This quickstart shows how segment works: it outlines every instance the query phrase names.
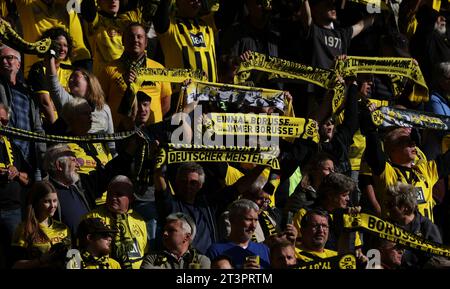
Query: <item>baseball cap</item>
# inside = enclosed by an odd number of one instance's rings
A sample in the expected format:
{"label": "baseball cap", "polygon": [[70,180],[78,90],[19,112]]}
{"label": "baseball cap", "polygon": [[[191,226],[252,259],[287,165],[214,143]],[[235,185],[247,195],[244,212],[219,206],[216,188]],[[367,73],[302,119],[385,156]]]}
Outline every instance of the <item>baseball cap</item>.
{"label": "baseball cap", "polygon": [[88,235],[89,234],[101,234],[105,233],[108,234],[112,236],[119,232],[118,231],[118,230],[109,226],[109,225],[105,224],[103,220],[99,218],[88,218],[81,221],[78,227],[78,237],[81,238]]}

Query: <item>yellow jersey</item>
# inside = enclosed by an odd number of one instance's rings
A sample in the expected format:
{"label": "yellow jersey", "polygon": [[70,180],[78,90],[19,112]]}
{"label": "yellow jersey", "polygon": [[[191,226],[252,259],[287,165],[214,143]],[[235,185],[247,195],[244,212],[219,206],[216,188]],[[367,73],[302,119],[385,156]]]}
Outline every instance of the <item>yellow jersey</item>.
{"label": "yellow jersey", "polygon": [[[301,221],[308,211],[308,210],[304,208],[300,208],[295,214],[293,218],[293,224],[297,231],[298,232],[297,239],[301,238]],[[356,232],[355,237],[355,246],[358,247],[362,246],[362,240],[360,235],[359,232]],[[332,221],[333,218],[333,215],[331,214],[329,214],[329,215]],[[296,245],[296,246],[300,246],[300,244]]]}
{"label": "yellow jersey", "polygon": [[385,169],[380,176],[374,176],[376,191],[376,196],[379,201],[381,207],[382,217],[386,217],[387,213],[386,206],[386,191],[387,187],[395,185],[398,182],[407,183],[412,185],[418,189],[417,199],[418,209],[421,215],[427,217],[434,223],[433,212],[433,208],[435,204],[432,192],[434,184],[439,180],[438,172],[435,160],[430,161],[420,160],[411,168],[402,167],[386,162]]}
{"label": "yellow jersey", "polygon": [[99,75],[108,63],[120,58],[124,51],[124,47],[122,43],[122,31],[130,22],[140,22],[142,16],[136,11],[128,11],[127,13],[123,13],[116,17],[110,17],[97,13],[95,19],[87,25],[88,40],[91,48],[93,61],[93,71],[94,75]]}
{"label": "yellow jersey", "polygon": [[[51,5],[47,5],[44,1],[36,0],[15,0],[16,5],[20,20],[23,32],[23,37],[26,41],[33,42],[37,41],[46,30],[56,27],[61,27],[67,30],[73,41],[72,61],[82,60],[91,58],[90,52],[86,47],[83,38],[82,28],[77,13],[73,10],[67,13],[66,5],[68,0],[55,0]],[[28,77],[28,73],[32,65],[39,60],[36,55],[25,54],[24,63],[25,63],[24,68],[25,76]]]}
{"label": "yellow jersey", "polygon": [[[147,229],[145,221],[138,213],[131,209],[127,212],[128,218],[127,217],[129,230],[134,243],[133,248],[128,254],[133,269],[139,269],[141,264],[143,260],[144,255],[148,252],[149,246],[147,239]],[[115,225],[112,214],[105,206],[100,206],[83,216],[83,219],[92,218],[100,218],[108,225]],[[122,230],[119,234],[123,234]],[[114,243],[114,237],[113,240]]]}
{"label": "yellow jersey", "polygon": [[[99,78],[101,84],[104,91],[106,100],[111,110],[115,130],[119,130],[121,122],[127,118],[118,112],[119,107],[127,87],[126,83],[123,77],[127,70],[121,62],[121,58],[114,61],[103,70]],[[139,90],[143,91],[152,97],[150,107],[152,117],[149,121],[149,123],[156,123],[162,121],[163,117],[161,103],[162,99],[171,96],[172,92],[171,86],[169,82],[146,82],[144,81]],[[163,68],[165,67],[153,60],[147,58],[146,63],[146,67],[151,68]]]}
{"label": "yellow jersey", "polygon": [[202,70],[207,74],[209,82],[217,82],[217,70],[215,46],[215,34],[216,28],[214,23],[214,19],[212,13],[199,19],[192,19],[171,17],[169,27],[167,31],[159,35],[160,42],[165,58],[165,66],[169,68],[177,68],[198,69]]}
{"label": "yellow jersey", "polygon": [[24,233],[25,231],[24,227],[25,223],[21,223],[16,230],[12,240],[12,246],[16,246],[25,248],[28,250],[29,258],[34,259],[39,257],[43,254],[48,253],[52,245],[63,242],[67,244],[70,244],[71,237],[69,228],[64,224],[56,220],[49,219],[50,224],[48,227],[43,225],[39,224],[40,229],[45,233],[50,240],[50,242],[34,243],[30,244],[24,237]]}
{"label": "yellow jersey", "polygon": [[295,252],[296,258],[304,262],[310,262],[315,260],[316,259],[324,259],[336,256],[339,254],[335,251],[327,249],[324,248],[322,252],[320,252],[303,249],[296,247]]}

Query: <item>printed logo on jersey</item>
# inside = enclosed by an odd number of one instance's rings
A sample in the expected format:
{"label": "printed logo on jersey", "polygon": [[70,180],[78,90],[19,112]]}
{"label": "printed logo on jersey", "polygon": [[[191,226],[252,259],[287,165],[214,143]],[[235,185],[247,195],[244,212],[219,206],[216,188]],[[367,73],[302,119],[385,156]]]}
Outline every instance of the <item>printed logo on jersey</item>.
{"label": "printed logo on jersey", "polygon": [[339,261],[339,268],[342,269],[356,269],[356,260],[355,256],[348,254],[346,255],[344,255]]}
{"label": "printed logo on jersey", "polygon": [[196,34],[189,33],[194,47],[206,47],[203,34],[200,32]]}
{"label": "printed logo on jersey", "polygon": [[114,37],[120,34],[118,32],[115,28],[110,28],[112,29],[107,30],[107,33],[109,37]]}
{"label": "printed logo on jersey", "polygon": [[136,239],[133,239],[133,247],[128,253],[129,258],[132,259],[138,258],[142,257],[141,252],[140,252],[138,244]]}
{"label": "printed logo on jersey", "polygon": [[424,195],[423,189],[421,187],[417,187],[417,202],[418,204],[422,204],[426,203],[426,201]]}

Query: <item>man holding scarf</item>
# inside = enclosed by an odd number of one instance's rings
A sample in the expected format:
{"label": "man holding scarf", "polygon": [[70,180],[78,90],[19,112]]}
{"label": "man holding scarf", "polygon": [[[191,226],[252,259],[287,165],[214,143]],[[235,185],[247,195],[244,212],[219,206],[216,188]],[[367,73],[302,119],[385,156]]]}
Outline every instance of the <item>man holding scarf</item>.
{"label": "man holding scarf", "polygon": [[85,215],[82,219],[93,218],[101,218],[106,224],[118,229],[119,233],[114,236],[112,243],[111,257],[118,261],[122,269],[139,269],[141,265],[144,254],[148,251],[147,230],[145,220],[137,213],[131,209],[131,204],[134,199],[133,192],[133,184],[129,178],[122,175],[118,175],[112,179],[108,186],[106,203]]}
{"label": "man holding scarf", "polygon": [[107,65],[100,75],[99,79],[105,94],[105,98],[111,109],[115,131],[121,131],[134,128],[134,124],[132,121],[137,112],[137,102],[135,94],[138,90],[145,91],[151,98],[151,116],[149,122],[152,123],[160,122],[164,114],[168,112],[170,108],[170,97],[172,93],[170,83],[164,82],[144,82],[138,85],[136,71],[141,68],[165,68],[161,64],[148,58],[145,50],[147,46],[147,37],[145,28],[137,22],[133,22],[128,25],[123,32],[123,38],[124,52],[120,58]]}

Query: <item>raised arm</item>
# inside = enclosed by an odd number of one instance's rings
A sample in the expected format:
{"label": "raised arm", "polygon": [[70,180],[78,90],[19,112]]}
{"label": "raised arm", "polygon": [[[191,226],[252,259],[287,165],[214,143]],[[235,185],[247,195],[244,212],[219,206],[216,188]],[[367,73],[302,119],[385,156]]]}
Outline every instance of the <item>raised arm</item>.
{"label": "raised arm", "polygon": [[374,175],[379,175],[385,170],[386,162],[386,157],[382,148],[380,140],[374,124],[372,122],[369,110],[365,108],[361,112],[361,131],[366,137],[366,147],[365,154],[367,162],[371,168]]}
{"label": "raised arm", "polygon": [[348,89],[347,94],[347,99],[345,108],[343,124],[340,128],[342,130],[343,128],[347,132],[350,139],[348,142],[351,142],[351,139],[353,139],[353,135],[355,134],[359,127],[358,112],[358,87],[356,83],[352,83]]}
{"label": "raised arm", "polygon": [[170,22],[169,14],[170,0],[161,0],[157,10],[154,16],[153,21],[154,27],[156,32],[161,34],[166,32],[169,28]]}
{"label": "raised arm", "polygon": [[73,99],[73,96],[64,89],[61,84],[58,78],[55,60],[55,58],[49,55],[44,58],[44,64],[46,67],[46,75],[48,86],[50,96],[55,106],[58,113],[60,113],[64,104],[68,102]]}
{"label": "raised arm", "polygon": [[353,30],[352,34],[352,38],[356,37],[356,36],[364,30],[373,25],[374,21],[374,15],[369,15],[364,18],[357,23],[352,26]]}
{"label": "raised arm", "polygon": [[307,30],[312,23],[312,17],[311,8],[309,3],[308,0],[304,0],[302,5],[301,12],[301,22],[305,30]]}
{"label": "raised arm", "polygon": [[173,204],[172,206],[173,201],[173,197],[167,184],[164,174],[163,170],[164,166],[163,167],[155,169],[154,174],[155,196],[155,202],[157,210],[158,218],[163,220],[172,212]]}
{"label": "raised arm", "polygon": [[83,0],[81,3],[81,14],[84,20],[85,20],[88,22],[93,22],[95,19],[97,15],[97,7],[95,1],[96,0]]}

